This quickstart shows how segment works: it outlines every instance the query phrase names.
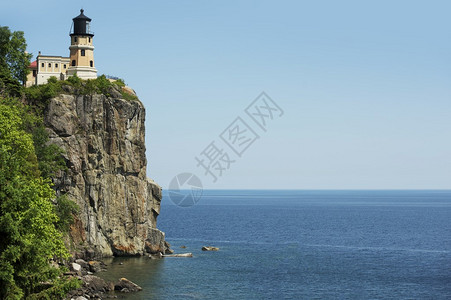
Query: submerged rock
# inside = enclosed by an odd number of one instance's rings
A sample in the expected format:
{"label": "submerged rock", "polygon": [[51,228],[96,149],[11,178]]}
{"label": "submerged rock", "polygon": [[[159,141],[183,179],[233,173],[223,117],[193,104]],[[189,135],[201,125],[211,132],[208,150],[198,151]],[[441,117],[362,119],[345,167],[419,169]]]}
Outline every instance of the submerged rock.
{"label": "submerged rock", "polygon": [[163,254],[160,252],[156,253],[158,254],[149,254],[148,258],[149,257],[151,259],[159,259],[163,257]]}
{"label": "submerged rock", "polygon": [[203,246],[202,249],[202,251],[217,251],[220,249],[217,247],[207,246]]}
{"label": "submerged rock", "polygon": [[193,257],[193,254],[191,253],[183,253],[181,254],[171,254],[165,255],[162,257]]}

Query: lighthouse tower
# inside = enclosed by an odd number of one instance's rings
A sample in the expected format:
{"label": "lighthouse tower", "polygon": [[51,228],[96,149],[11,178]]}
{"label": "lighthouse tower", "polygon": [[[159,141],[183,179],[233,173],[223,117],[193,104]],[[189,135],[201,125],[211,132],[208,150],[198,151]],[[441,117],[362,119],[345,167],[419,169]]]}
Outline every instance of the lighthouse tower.
{"label": "lighthouse tower", "polygon": [[70,62],[67,71],[67,76],[71,76],[75,74],[82,79],[93,79],[97,78],[97,71],[94,64],[94,57],[93,52],[94,48],[93,43],[93,38],[94,34],[90,30],[90,25],[91,19],[84,15],[84,10],[81,8],[79,16],[73,18],[73,29],[70,34],[71,40],[71,44],[69,48],[70,52]]}

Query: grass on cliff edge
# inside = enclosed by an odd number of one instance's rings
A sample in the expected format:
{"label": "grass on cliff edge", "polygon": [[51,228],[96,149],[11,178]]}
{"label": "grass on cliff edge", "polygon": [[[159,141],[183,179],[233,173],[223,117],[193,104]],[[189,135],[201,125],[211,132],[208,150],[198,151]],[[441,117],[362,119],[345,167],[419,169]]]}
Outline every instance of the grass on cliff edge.
{"label": "grass on cliff edge", "polygon": [[109,97],[113,97],[115,94],[120,93],[123,99],[130,101],[137,101],[138,97],[135,95],[128,92],[124,89],[125,85],[124,81],[120,79],[115,81],[110,81],[104,74],[94,79],[84,80],[75,75],[63,81],[59,81],[55,76],[50,77],[47,84],[40,85],[36,85],[26,88],[24,92],[27,100],[38,106],[47,105],[50,99],[68,90],[73,89],[75,94],[82,95],[103,94]]}

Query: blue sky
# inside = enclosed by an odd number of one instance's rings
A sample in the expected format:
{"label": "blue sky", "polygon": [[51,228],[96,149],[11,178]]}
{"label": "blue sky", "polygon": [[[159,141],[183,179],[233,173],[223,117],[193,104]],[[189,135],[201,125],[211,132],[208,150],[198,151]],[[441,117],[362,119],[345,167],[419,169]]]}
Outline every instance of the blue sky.
{"label": "blue sky", "polygon": [[[65,4],[59,1],[10,1],[2,4],[0,15],[1,25],[25,32],[30,52],[52,55],[68,55],[69,33],[72,18],[77,16],[82,6],[93,22],[96,67],[99,72],[121,77],[135,90],[147,109],[146,138],[149,176],[165,187],[175,175],[184,172],[196,173],[205,188],[370,189],[451,189],[451,60],[450,19],[451,3],[447,1],[290,1],[112,1],[105,2],[82,0]],[[261,136],[217,178],[216,182],[199,167],[195,159],[213,141],[232,157],[233,152],[218,137],[238,115]],[[263,133],[243,111],[264,90],[284,111],[283,116],[268,123],[268,130]]]}

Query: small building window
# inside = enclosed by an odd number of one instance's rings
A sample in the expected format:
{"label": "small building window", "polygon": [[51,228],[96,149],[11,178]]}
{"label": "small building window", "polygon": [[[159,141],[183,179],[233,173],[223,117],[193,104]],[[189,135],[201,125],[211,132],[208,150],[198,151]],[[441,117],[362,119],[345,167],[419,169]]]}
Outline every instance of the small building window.
{"label": "small building window", "polygon": [[33,77],[36,77],[37,75],[37,74],[36,70],[33,70]]}
{"label": "small building window", "polygon": [[81,51],[81,56],[85,56],[85,51],[83,48]]}
{"label": "small building window", "polygon": [[74,60],[72,60],[72,66],[75,66],[76,65],[76,61]]}
{"label": "small building window", "polygon": [[74,42],[77,42],[78,40],[78,38],[76,37],[74,37]]}
{"label": "small building window", "polygon": [[93,62],[94,61],[90,60],[90,67],[93,67]]}
{"label": "small building window", "polygon": [[49,62],[48,67],[51,68],[51,63],[50,64]]}
{"label": "small building window", "polygon": [[44,68],[45,64],[44,66],[44,63],[41,63],[41,67]]}
{"label": "small building window", "polygon": [[58,63],[55,63],[55,68],[58,68]]}
{"label": "small building window", "polygon": [[64,63],[63,68],[66,69],[66,64],[65,65]]}
{"label": "small building window", "polygon": [[88,40],[89,44],[91,42],[91,38],[89,36]]}

